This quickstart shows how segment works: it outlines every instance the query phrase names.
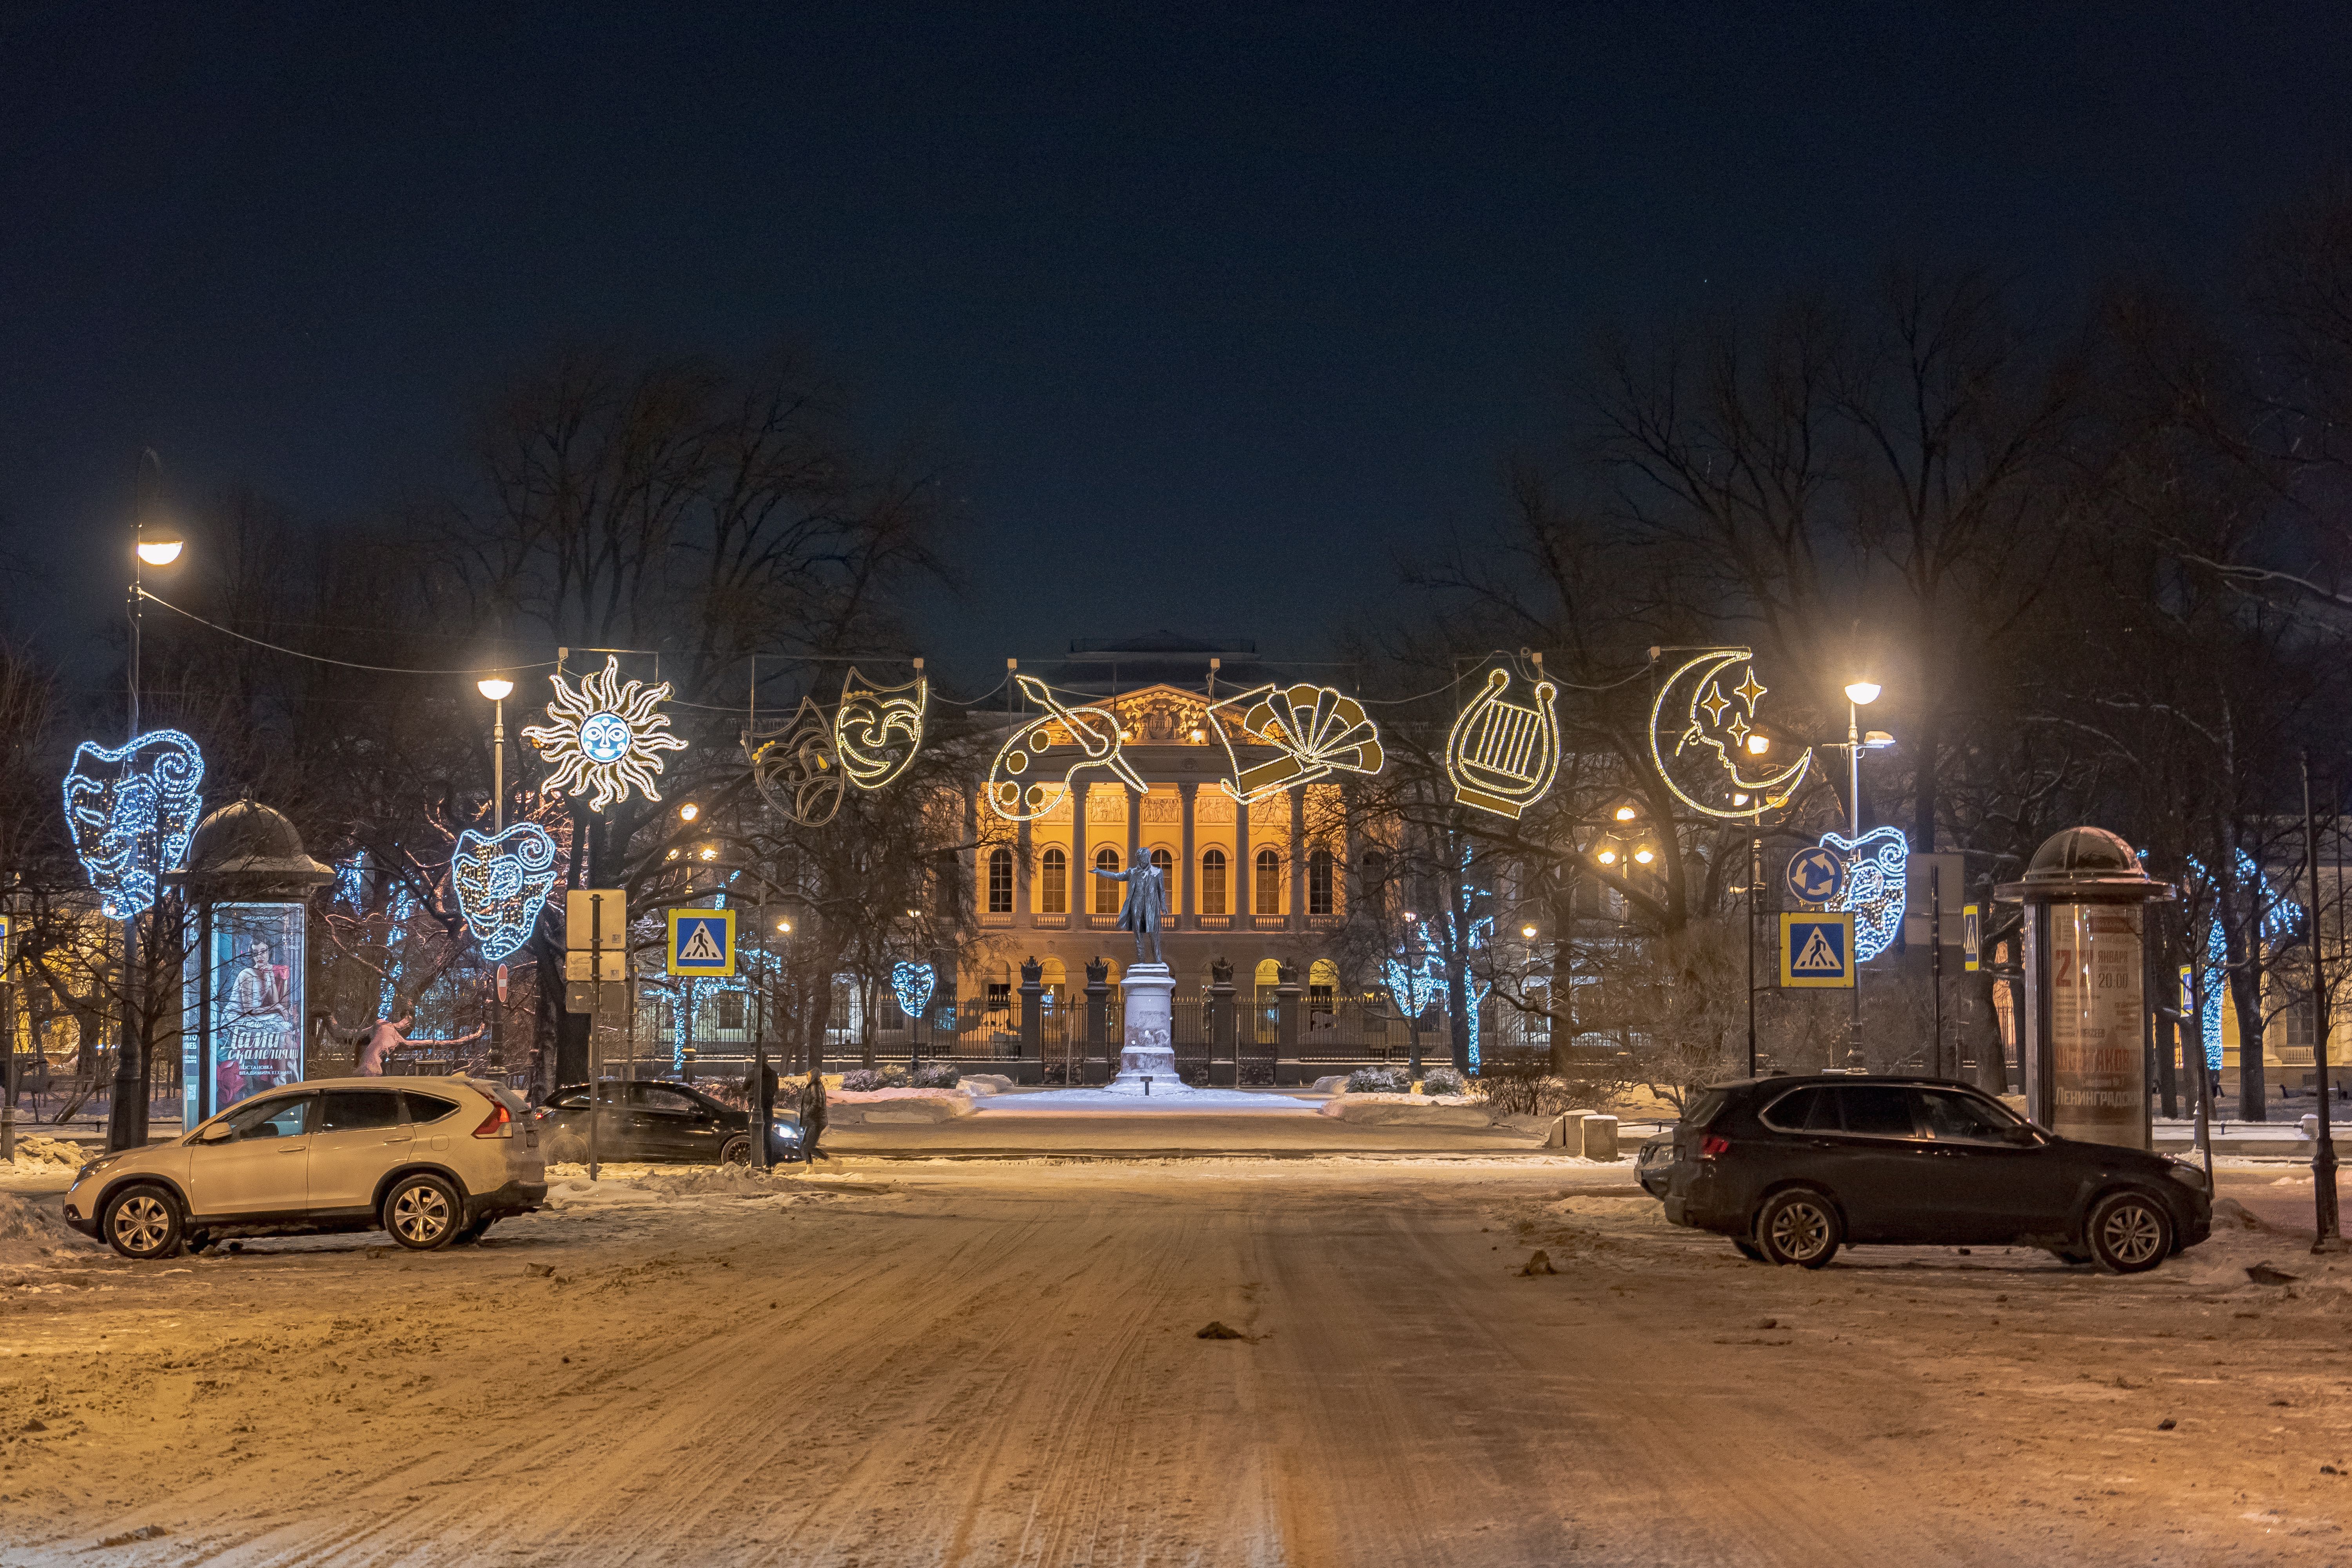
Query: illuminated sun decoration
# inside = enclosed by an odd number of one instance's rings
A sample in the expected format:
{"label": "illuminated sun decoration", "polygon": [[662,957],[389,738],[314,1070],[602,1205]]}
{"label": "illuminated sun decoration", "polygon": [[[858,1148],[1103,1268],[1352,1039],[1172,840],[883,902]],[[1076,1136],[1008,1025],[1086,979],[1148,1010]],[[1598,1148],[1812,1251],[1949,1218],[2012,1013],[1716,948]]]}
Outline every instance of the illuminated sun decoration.
{"label": "illuminated sun decoration", "polygon": [[[1269,683],[1212,704],[1208,711],[1221,720],[1213,727],[1234,768],[1234,776],[1220,783],[1244,804],[1253,804],[1276,793],[1342,772],[1376,775],[1385,763],[1377,727],[1356,700],[1331,688],[1301,683],[1284,689]],[[1222,721],[1225,714],[1235,714],[1249,742],[1276,748],[1282,755],[1245,770],[1242,768],[1229,725]]]}
{"label": "illuminated sun decoration", "polygon": [[525,728],[522,732],[555,767],[541,789],[576,795],[593,790],[591,808],[600,813],[615,801],[626,801],[633,787],[653,802],[662,799],[654,779],[665,767],[657,752],[685,750],[688,742],[668,732],[668,717],[656,710],[673,691],[668,682],[650,687],[619,678],[616,658],[609,656],[605,670],[584,677],[575,690],[560,673],[550,676],[556,695],[547,707],[551,724]]}
{"label": "illuminated sun decoration", "polygon": [[497,963],[528,942],[556,879],[556,843],[540,824],[522,821],[492,838],[469,829],[461,833],[452,857],[452,875],[461,911],[487,962]]}
{"label": "illuminated sun decoration", "polygon": [[1833,911],[1846,911],[1853,914],[1855,961],[1867,963],[1892,945],[1899,932],[1906,909],[1908,845],[1902,829],[1883,826],[1853,840],[1834,831],[1824,834],[1819,843],[1850,858],[1850,869],[1843,892],[1825,907]]}
{"label": "illuminated sun decoration", "polygon": [[[1749,648],[1717,648],[1685,662],[1659,689],[1651,715],[1650,749],[1654,764],[1671,791],[1685,804],[1713,817],[1737,818],[1782,807],[1801,784],[1813,753],[1810,747],[1779,772],[1744,773],[1743,763],[1752,755],[1746,742],[1756,733],[1759,702],[1767,690],[1755,678]],[[1746,663],[1737,686],[1725,685],[1729,666]]]}
{"label": "illuminated sun decoration", "polygon": [[145,733],[117,749],[85,742],[78,747],[63,784],[64,808],[75,850],[107,919],[126,920],[152,907],[161,875],[182,868],[201,808],[199,790],[205,770],[197,743],[181,731],[165,730]]}
{"label": "illuminated sun decoration", "polygon": [[1459,803],[1513,819],[1550,791],[1559,765],[1559,729],[1554,705],[1558,686],[1545,679],[1534,685],[1532,708],[1503,700],[1511,675],[1503,668],[1490,669],[1485,689],[1460,710],[1450,731],[1444,759]]}

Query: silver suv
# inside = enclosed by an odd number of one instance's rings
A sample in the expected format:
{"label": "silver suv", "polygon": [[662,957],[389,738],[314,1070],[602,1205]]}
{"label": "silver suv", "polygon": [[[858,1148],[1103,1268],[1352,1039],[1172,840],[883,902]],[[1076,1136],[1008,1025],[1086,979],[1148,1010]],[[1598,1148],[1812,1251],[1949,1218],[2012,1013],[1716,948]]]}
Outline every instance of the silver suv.
{"label": "silver suv", "polygon": [[83,1167],[66,1196],[65,1217],[78,1231],[103,1239],[125,1258],[147,1260],[200,1249],[226,1236],[355,1231],[382,1227],[404,1247],[423,1251],[477,1239],[497,1218],[535,1210],[547,1193],[538,1131],[523,1100],[503,1085],[462,1077],[325,1079],[291,1084],[237,1104],[168,1143],[104,1155]]}

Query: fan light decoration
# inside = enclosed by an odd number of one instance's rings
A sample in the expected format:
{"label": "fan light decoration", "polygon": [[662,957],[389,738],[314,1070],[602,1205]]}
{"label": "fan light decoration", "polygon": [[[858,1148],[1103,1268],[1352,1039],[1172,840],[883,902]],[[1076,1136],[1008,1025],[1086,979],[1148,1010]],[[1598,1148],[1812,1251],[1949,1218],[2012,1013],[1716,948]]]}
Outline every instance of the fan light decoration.
{"label": "fan light decoration", "polygon": [[1649,742],[1654,763],[1674,795],[1698,811],[1718,818],[1740,818],[1783,806],[1801,784],[1812,757],[1811,747],[1780,771],[1758,770],[1752,776],[1742,769],[1754,754],[1746,744],[1755,733],[1759,702],[1769,689],[1757,681],[1751,661],[1747,663],[1738,685],[1726,687],[1723,678],[1733,665],[1753,660],[1751,649],[1738,647],[1710,649],[1684,663],[1661,686],[1653,705]]}
{"label": "fan light decoration", "polygon": [[918,658],[916,679],[899,686],[878,688],[867,685],[854,666],[848,670],[834,721],[833,737],[837,758],[850,783],[867,792],[880,789],[905,772],[919,752],[924,731],[929,681]]}
{"label": "fan light decoration", "polygon": [[1908,845],[1902,829],[1883,826],[1853,840],[1834,831],[1824,834],[1819,843],[1849,857],[1851,864],[1844,891],[1826,907],[1834,911],[1851,912],[1854,918],[1855,961],[1869,962],[1892,945],[1900,931],[1906,907]]}
{"label": "fan light decoration", "polygon": [[[1246,805],[1342,771],[1376,775],[1385,763],[1377,728],[1358,701],[1331,688],[1301,683],[1284,689],[1269,683],[1209,705],[1209,712],[1220,720],[1213,726],[1234,768],[1234,777],[1223,782],[1227,791]],[[1234,714],[1249,742],[1271,746],[1283,753],[1274,760],[1244,770],[1225,715]]]}
{"label": "fan light decoration", "polygon": [[555,842],[539,823],[521,822],[493,837],[467,829],[460,834],[450,863],[458,902],[469,930],[480,945],[485,962],[496,963],[527,943],[557,878]]}
{"label": "fan light decoration", "polygon": [[64,809],[76,853],[108,919],[125,920],[153,907],[161,874],[182,868],[200,811],[205,763],[197,744],[182,731],[164,730],[143,733],[118,749],[86,742],[78,747],[63,784]]}
{"label": "fan light decoration", "polygon": [[936,978],[932,964],[903,960],[892,966],[890,980],[894,995],[903,1012],[911,1020],[925,1016],[936,986]]}
{"label": "fan light decoration", "polygon": [[1503,695],[1511,679],[1508,670],[1490,669],[1485,689],[1458,713],[1448,737],[1444,761],[1459,803],[1515,820],[1552,788],[1559,761],[1559,729],[1554,705],[1558,686],[1547,679],[1534,685],[1532,707],[1506,701]]}
{"label": "fan light decoration", "polygon": [[654,802],[662,799],[654,779],[665,768],[658,752],[686,750],[687,741],[668,732],[668,716],[656,710],[673,691],[668,682],[652,686],[620,679],[616,658],[608,657],[605,670],[586,676],[574,689],[559,672],[549,677],[556,693],[547,709],[551,724],[525,728],[522,732],[555,767],[541,789],[578,795],[593,790],[591,808],[600,813],[615,801],[626,801],[634,788]]}
{"label": "fan light decoration", "polygon": [[771,808],[800,826],[822,826],[836,816],[845,797],[847,777],[835,745],[835,729],[813,700],[804,696],[789,724],[757,735],[747,729],[740,739],[755,785]]}

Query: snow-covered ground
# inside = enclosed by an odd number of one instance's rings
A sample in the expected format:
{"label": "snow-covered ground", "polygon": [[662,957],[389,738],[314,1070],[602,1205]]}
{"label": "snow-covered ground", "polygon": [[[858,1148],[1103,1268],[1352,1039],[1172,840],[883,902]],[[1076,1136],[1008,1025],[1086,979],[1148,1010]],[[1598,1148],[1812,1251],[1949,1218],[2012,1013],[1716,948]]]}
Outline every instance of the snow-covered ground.
{"label": "snow-covered ground", "polygon": [[[548,1212],[499,1226],[479,1247],[410,1256],[374,1236],[247,1242],[243,1250],[136,1268],[58,1229],[41,1203],[0,1199],[0,1563],[2304,1563],[2342,1556],[2352,1473],[2345,1392],[2352,1259],[2313,1258],[2288,1234],[2239,1224],[2152,1277],[2110,1279],[2021,1251],[1873,1248],[1814,1274],[1744,1263],[1723,1240],[1668,1228],[1625,1166],[1507,1154],[1092,1163],[839,1160],[812,1174],[606,1166],[603,1182],[557,1169]],[[2225,1190],[2287,1218],[2310,1193],[2278,1167],[2227,1172]],[[2247,1280],[2259,1262],[2300,1277],[2282,1286]],[[1521,1272],[1538,1247],[1559,1272]],[[1243,1337],[1196,1338],[1215,1319]]]}

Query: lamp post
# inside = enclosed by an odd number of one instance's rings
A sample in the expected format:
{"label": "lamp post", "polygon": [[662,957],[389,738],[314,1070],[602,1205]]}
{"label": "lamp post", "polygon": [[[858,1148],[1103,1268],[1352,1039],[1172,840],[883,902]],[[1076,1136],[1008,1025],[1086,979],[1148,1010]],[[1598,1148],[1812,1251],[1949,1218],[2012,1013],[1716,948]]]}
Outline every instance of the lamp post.
{"label": "lamp post", "polygon": [[[1859,866],[1858,842],[1862,835],[1859,788],[1859,758],[1864,741],[1858,721],[1859,708],[1874,702],[1882,693],[1880,684],[1861,679],[1846,685],[1843,689],[1849,700],[1850,838],[1857,847],[1850,850],[1849,887]],[[1847,1069],[1850,1073],[1864,1070],[1865,1062],[1863,1051],[1862,998],[1858,953],[1849,952],[1848,959],[1853,965],[1850,1044]]]}
{"label": "lamp post", "polygon": [[[504,749],[503,700],[513,691],[513,682],[500,675],[481,679],[476,683],[478,693],[494,703],[493,764],[493,837],[503,836],[504,824],[503,752]],[[490,1056],[493,1070],[504,1076],[503,1016],[508,996],[507,966],[503,962],[497,965],[491,1021]]]}

